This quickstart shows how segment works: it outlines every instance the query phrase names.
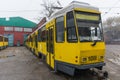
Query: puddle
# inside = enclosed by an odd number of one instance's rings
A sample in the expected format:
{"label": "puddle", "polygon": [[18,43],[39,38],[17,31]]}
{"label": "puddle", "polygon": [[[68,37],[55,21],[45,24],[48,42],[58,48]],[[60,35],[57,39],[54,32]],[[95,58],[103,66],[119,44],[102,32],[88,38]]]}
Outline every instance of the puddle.
{"label": "puddle", "polygon": [[14,57],[16,55],[2,55],[4,56],[0,56],[0,59],[5,58]]}
{"label": "puddle", "polygon": [[43,62],[39,62],[38,64],[43,64]]}

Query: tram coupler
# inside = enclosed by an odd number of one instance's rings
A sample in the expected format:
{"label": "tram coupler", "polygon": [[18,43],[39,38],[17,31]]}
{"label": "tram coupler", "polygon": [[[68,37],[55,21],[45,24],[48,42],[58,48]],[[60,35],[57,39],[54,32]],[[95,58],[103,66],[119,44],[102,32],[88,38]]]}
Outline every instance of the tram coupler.
{"label": "tram coupler", "polygon": [[105,79],[106,80],[108,77],[108,72],[103,70],[100,70],[96,68],[92,68],[90,69],[92,72],[94,76],[95,74],[98,78],[98,80],[104,80]]}

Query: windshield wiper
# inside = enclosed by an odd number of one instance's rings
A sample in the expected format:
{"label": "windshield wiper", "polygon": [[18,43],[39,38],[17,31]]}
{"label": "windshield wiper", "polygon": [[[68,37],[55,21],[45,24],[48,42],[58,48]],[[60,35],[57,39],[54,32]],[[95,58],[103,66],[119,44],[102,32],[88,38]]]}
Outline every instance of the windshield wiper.
{"label": "windshield wiper", "polygon": [[98,40],[94,40],[93,43],[92,45],[91,43],[91,46],[95,46],[96,45]]}
{"label": "windshield wiper", "polygon": [[81,42],[92,42],[89,40],[84,40],[86,39],[79,41]]}

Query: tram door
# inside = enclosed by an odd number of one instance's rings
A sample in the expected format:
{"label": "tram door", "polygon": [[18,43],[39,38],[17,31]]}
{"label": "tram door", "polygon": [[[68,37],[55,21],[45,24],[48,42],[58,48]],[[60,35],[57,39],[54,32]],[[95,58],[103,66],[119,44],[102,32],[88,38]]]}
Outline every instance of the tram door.
{"label": "tram door", "polygon": [[35,42],[35,54],[38,55],[38,35],[36,35],[34,36]]}
{"label": "tram door", "polygon": [[50,67],[54,68],[54,38],[53,27],[51,27],[47,29],[47,62],[50,66]]}

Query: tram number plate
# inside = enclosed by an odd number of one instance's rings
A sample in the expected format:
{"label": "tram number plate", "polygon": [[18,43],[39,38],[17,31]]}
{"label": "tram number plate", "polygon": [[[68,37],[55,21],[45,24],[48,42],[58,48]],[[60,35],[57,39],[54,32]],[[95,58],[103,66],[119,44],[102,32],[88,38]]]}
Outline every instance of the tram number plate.
{"label": "tram number plate", "polygon": [[88,59],[90,61],[92,61],[97,60],[97,56],[89,56]]}

